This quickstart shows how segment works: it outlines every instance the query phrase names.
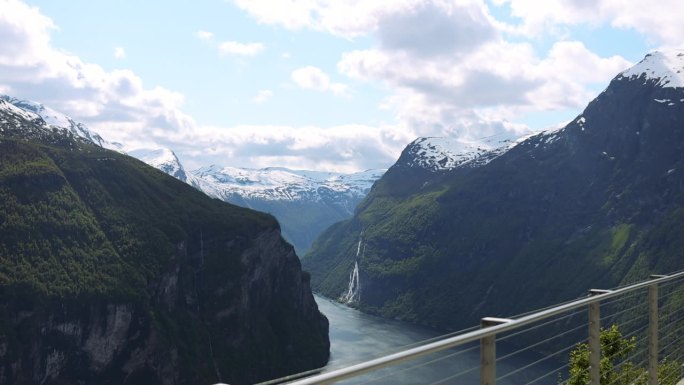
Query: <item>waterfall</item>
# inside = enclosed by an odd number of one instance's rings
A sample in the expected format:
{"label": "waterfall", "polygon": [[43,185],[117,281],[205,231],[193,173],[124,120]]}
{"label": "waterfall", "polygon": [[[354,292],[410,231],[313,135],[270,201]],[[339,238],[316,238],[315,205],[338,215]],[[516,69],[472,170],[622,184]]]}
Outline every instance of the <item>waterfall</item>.
{"label": "waterfall", "polygon": [[[354,267],[350,273],[349,285],[346,294],[340,297],[340,300],[346,304],[357,303],[360,301],[359,271],[359,261],[361,256],[363,255],[362,250],[362,238],[363,232],[358,242],[357,250],[354,263]],[[363,245],[363,249],[365,252],[365,245]]]}

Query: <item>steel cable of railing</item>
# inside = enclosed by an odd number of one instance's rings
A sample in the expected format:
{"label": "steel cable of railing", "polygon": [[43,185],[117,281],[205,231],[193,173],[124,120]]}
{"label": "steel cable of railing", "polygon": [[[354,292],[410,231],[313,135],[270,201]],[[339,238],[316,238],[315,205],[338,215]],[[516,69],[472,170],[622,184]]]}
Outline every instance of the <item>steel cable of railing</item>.
{"label": "steel cable of railing", "polygon": [[[375,355],[373,358],[381,357],[387,355],[393,354],[399,352],[440,340],[462,334],[479,329],[478,325],[470,328],[463,329],[445,334],[436,336],[431,338],[422,340],[408,344],[395,347],[393,347],[389,350],[379,354]],[[349,361],[345,362],[336,364],[337,367],[341,367],[353,365],[359,363],[359,361]]]}
{"label": "steel cable of railing", "polygon": [[[665,321],[669,321],[673,318],[678,314],[680,313],[684,314],[684,308],[673,312],[661,315],[659,318],[665,320]],[[676,319],[675,322],[679,321],[683,318],[679,317],[681,318]]]}
{"label": "steel cable of railing", "polygon": [[546,357],[540,359],[507,373],[497,378],[497,380],[502,380],[509,377],[522,371],[538,364],[558,355],[559,354],[570,350],[577,346],[577,341],[571,345],[557,351],[551,354],[546,355]]}
{"label": "steel cable of railing", "polygon": [[669,380],[676,376],[679,377],[683,376],[682,375],[676,371],[674,371],[668,375],[664,378],[660,379],[659,377],[659,383],[669,383]]}
{"label": "steel cable of railing", "polygon": [[506,359],[516,355],[523,352],[542,345],[542,344],[547,343],[555,339],[571,333],[578,330],[588,327],[588,322],[584,324],[572,329],[565,332],[538,342],[532,345],[530,345],[524,348],[519,349],[513,352],[503,356],[496,359],[497,362],[502,361]]}
{"label": "steel cable of railing", "polygon": [[[660,333],[661,331],[661,334],[665,333],[665,337],[664,337],[660,339],[664,340],[670,337],[674,334],[678,333],[682,331],[684,327],[684,323],[682,323],[683,317],[682,319],[675,321],[671,323],[666,327],[662,327]],[[675,326],[678,324],[680,326]]]}
{"label": "steel cable of railing", "polygon": [[404,372],[417,369],[431,364],[458,356],[479,349],[479,345],[476,345],[464,350],[459,351],[445,356],[439,357],[435,359],[422,363],[418,364],[405,368],[399,370],[382,376],[372,378],[368,381],[361,383],[364,384],[369,384],[386,378],[391,377]]}
{"label": "steel cable of railing", "polygon": [[[628,371],[623,371],[625,372],[620,373],[611,381],[606,385],[612,385],[616,384],[624,378],[634,374]],[[639,371],[636,375],[636,377],[627,382],[630,384],[634,384],[642,377],[646,376],[648,372],[644,371]]]}
{"label": "steel cable of railing", "polygon": [[497,338],[498,341],[504,341],[519,335],[524,334],[529,332],[551,324],[556,323],[562,320],[570,318],[577,315],[585,313],[585,310],[578,310],[570,314],[541,323],[530,327],[515,333],[508,334],[502,337]]}
{"label": "steel cable of railing", "polygon": [[[681,368],[682,367],[677,367],[671,372],[673,373],[668,374],[667,377],[661,379],[659,378],[660,383],[668,383],[668,381],[665,381],[670,379],[674,376],[682,377]],[[678,365],[681,361],[684,351],[681,348],[676,350],[681,350],[676,360],[670,361]],[[662,362],[666,364],[670,362],[668,360],[672,354],[671,354],[667,356],[660,362]]]}
{"label": "steel cable of railing", "polygon": [[623,330],[624,330],[626,325],[630,325],[636,322],[637,321],[641,321],[648,318],[648,314],[644,314],[642,315],[620,323],[616,323],[614,322],[608,324],[614,324],[619,325],[617,326]]}
{"label": "steel cable of railing", "polygon": [[[618,356],[624,353],[634,348],[632,346],[628,346],[614,353],[613,356]],[[648,335],[645,335],[644,337],[638,338],[633,342],[635,346],[639,346],[640,343],[643,342],[648,339]],[[636,332],[644,330],[646,328],[639,330],[638,330],[634,332],[627,335],[623,335],[623,339],[627,340],[629,339],[636,334]]]}
{"label": "steel cable of railing", "polygon": [[557,374],[562,370],[568,367],[569,365],[570,364],[565,364],[561,366],[551,371],[550,371],[543,375],[532,380],[524,384],[527,385],[533,384],[553,374]]}
{"label": "steel cable of railing", "polygon": [[[641,288],[643,289],[636,290],[632,293],[629,293],[622,297],[619,297],[604,301],[602,301],[601,305],[602,307],[606,307],[614,304],[618,302],[625,302],[639,296],[645,296],[646,292],[645,288]],[[612,289],[615,290],[617,289]]]}
{"label": "steel cable of railing", "polygon": [[[684,333],[684,325],[670,331],[662,337],[659,340],[666,341],[670,339],[675,336],[681,336],[682,333]],[[680,340],[679,339],[673,338],[671,343],[670,344],[675,343]],[[669,344],[668,345],[665,346],[669,346]]]}
{"label": "steel cable of railing", "polygon": [[[664,346],[659,349],[659,355],[665,353],[666,350],[674,344],[680,342],[678,343],[682,343],[683,342],[678,339],[673,339],[671,342]],[[681,329],[677,330],[679,331],[683,330]],[[681,345],[684,346],[684,344]],[[676,352],[676,349],[675,350]]]}
{"label": "steel cable of railing", "polygon": [[[562,324],[564,328],[572,325],[571,319],[586,310],[586,305],[599,304],[601,309],[611,309],[608,315],[602,311],[604,315],[601,319],[605,325],[608,320],[626,319],[617,323],[623,331],[627,331],[628,326],[637,325],[635,329],[623,334],[625,338],[638,337],[635,341],[639,347],[647,338],[645,331],[649,325],[646,319],[649,314],[645,304],[635,302],[638,296],[645,295],[644,291],[656,284],[659,290],[658,300],[664,304],[659,310],[661,322],[659,334],[671,337],[681,330],[678,324],[681,320],[679,311],[670,311],[681,305],[678,300],[672,298],[673,294],[681,293],[680,288],[673,285],[684,281],[684,270],[638,283],[625,285],[615,289],[596,293],[592,296],[571,301],[526,313],[519,317],[508,320],[503,319],[501,323],[478,330],[474,328],[464,334],[459,332],[449,333],[447,338],[434,337],[427,345],[420,345],[410,349],[349,367],[335,370],[295,383],[302,384],[328,383],[356,376],[430,354],[498,335],[504,337],[495,339],[501,341],[553,324]],[[529,346],[505,355],[501,360],[524,351],[536,348],[556,338],[552,336]],[[623,365],[636,357],[647,357],[646,348],[636,349],[629,357],[618,365]],[[659,350],[669,352],[668,357],[680,356],[681,347],[675,347],[675,351],[671,351],[673,340]],[[443,383],[466,373],[476,370],[478,366],[439,380],[435,384]],[[539,360],[505,374],[502,379],[538,364]],[[571,328],[560,333],[564,337],[573,332]],[[641,313],[633,317],[626,317],[630,312]],[[546,378],[558,370],[544,374],[541,379]],[[426,366],[430,363],[421,363],[412,367]],[[442,361],[438,358],[427,362]],[[644,337],[635,336],[642,332]],[[526,330],[516,330],[526,326]],[[554,355],[563,353],[562,349]],[[578,344],[573,344],[567,351]],[[578,329],[587,325],[572,328]],[[637,327],[643,323],[644,327]]]}
{"label": "steel cable of railing", "polygon": [[666,360],[672,358],[672,356],[677,356],[677,358],[681,358],[682,354],[683,352],[684,354],[684,345],[680,345],[679,347],[675,349],[664,357],[663,360]]}
{"label": "steel cable of railing", "polygon": [[671,350],[670,349],[668,354],[664,354],[672,345],[674,343],[680,341],[676,341],[671,343],[666,347],[660,350],[658,356],[663,356],[663,360],[669,357],[680,350],[681,350],[683,345],[678,346]]}
{"label": "steel cable of railing", "polygon": [[475,366],[471,368],[460,372],[456,374],[431,383],[428,385],[437,385],[462,376],[466,374],[470,373],[480,368],[477,366]]}
{"label": "steel cable of railing", "polygon": [[[680,281],[684,280],[684,276],[682,276],[669,280],[668,282],[664,282],[662,285],[662,287],[666,287],[679,282]],[[674,276],[679,274],[684,273],[684,270],[681,270],[676,272],[668,274],[667,276]]]}
{"label": "steel cable of railing", "polygon": [[[684,326],[684,316],[676,320],[672,321],[666,325],[662,325],[660,328],[661,333],[666,332],[668,337],[669,337],[673,334],[670,330],[672,326],[676,332],[681,331]],[[679,328],[675,325],[680,324]],[[660,338],[663,339],[665,338]]]}
{"label": "steel cable of railing", "polygon": [[[642,303],[641,303],[637,305],[617,312],[601,317],[601,321],[603,321],[611,318],[615,318],[627,312],[632,311],[636,309],[641,307],[646,308],[646,304]],[[602,308],[604,307],[604,304],[601,304]]]}
{"label": "steel cable of railing", "polygon": [[[628,364],[632,365],[633,367],[637,368],[645,366],[645,361],[643,360],[636,364],[632,363],[632,359],[636,357],[640,354],[646,354],[648,349],[644,348],[636,352],[619,363],[614,366],[613,370],[619,369]],[[615,384],[619,380],[630,374],[629,371],[624,371],[623,373],[619,373],[617,377],[606,385],[611,385]]]}

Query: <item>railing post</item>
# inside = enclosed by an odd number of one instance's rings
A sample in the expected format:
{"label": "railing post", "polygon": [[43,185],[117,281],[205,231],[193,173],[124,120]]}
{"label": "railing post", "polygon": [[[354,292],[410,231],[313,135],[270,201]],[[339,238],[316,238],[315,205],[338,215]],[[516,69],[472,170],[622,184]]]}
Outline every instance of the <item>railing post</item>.
{"label": "railing post", "polygon": [[[588,341],[589,351],[589,385],[600,385],[600,365],[601,355],[600,332],[600,305],[599,301],[589,303],[589,328],[588,333],[589,337]],[[603,294],[610,291],[595,289],[590,289],[590,296]]]}
{"label": "railing post", "polygon": [[[656,283],[649,286],[648,295],[649,322],[648,327],[648,385],[658,385],[657,371],[658,367],[658,284]],[[655,279],[665,277],[661,275],[651,275],[649,279]]]}
{"label": "railing post", "polygon": [[[496,381],[496,335],[480,338],[480,385],[495,385]],[[512,321],[509,319],[497,318],[491,317],[486,317],[481,319],[481,329]]]}

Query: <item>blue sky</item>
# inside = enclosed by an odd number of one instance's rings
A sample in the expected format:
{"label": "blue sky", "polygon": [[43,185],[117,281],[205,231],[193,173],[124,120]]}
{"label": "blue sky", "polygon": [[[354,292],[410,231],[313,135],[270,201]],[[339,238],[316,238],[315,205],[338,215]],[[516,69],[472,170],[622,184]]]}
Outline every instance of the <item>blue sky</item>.
{"label": "blue sky", "polygon": [[514,137],[572,119],[616,75],[654,49],[680,47],[684,29],[675,17],[684,11],[677,1],[665,1],[657,9],[633,0],[549,0],[541,3],[530,0],[418,0],[372,1],[284,0],[276,1],[246,0],[164,1],[0,0],[0,39],[14,43],[0,46],[0,92],[45,103],[83,122],[108,139],[124,143],[129,148],[171,147],[189,168],[215,163],[235,167],[283,166],[297,168],[348,171],[391,166],[405,145],[418,136],[448,136],[470,143],[492,135]]}

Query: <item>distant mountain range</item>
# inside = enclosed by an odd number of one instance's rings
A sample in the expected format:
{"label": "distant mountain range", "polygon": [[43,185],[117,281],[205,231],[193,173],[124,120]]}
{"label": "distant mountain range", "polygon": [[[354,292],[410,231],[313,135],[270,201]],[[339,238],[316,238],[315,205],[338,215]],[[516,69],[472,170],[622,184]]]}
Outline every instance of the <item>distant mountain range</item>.
{"label": "distant mountain range", "polygon": [[399,159],[375,185],[350,219],[332,226],[317,239],[302,265],[311,273],[314,290],[379,315],[450,329],[474,325],[481,317],[511,315],[584,295],[590,287],[613,287],[628,281],[644,279],[648,274],[674,271],[684,268],[684,142],[684,50],[649,53],[640,63],[616,76],[605,90],[565,127],[535,134],[493,149],[472,149],[462,152],[447,150],[455,145],[442,139],[420,138],[406,147]]}
{"label": "distant mountain range", "polygon": [[304,255],[320,232],[334,223],[351,217],[357,204],[367,195],[373,184],[386,170],[368,170],[351,174],[298,170],[276,167],[257,169],[240,168],[211,165],[190,171],[185,168],[172,149],[165,148],[143,149],[128,149],[124,144],[109,142],[83,124],[55,110],[36,102],[18,99],[8,96],[0,96],[4,100],[22,110],[39,115],[51,127],[62,129],[105,148],[128,154],[204,192],[209,196],[244,207],[270,213],[278,219],[282,227],[283,236],[294,245],[299,256]]}

